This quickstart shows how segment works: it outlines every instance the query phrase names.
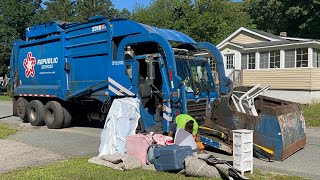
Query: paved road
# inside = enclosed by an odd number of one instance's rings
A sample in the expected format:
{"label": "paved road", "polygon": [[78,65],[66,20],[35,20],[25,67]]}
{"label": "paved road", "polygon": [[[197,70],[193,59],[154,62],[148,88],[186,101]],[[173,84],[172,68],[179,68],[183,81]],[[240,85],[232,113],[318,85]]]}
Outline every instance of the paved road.
{"label": "paved road", "polygon": [[100,136],[101,128],[79,127],[74,127],[63,129],[57,129],[55,130],[49,129],[45,126],[41,126],[37,127],[32,126],[28,123],[23,123],[19,118],[11,116],[12,112],[11,108],[12,104],[9,102],[0,102],[0,122],[4,122],[15,128],[19,130],[17,134],[9,137],[7,139],[28,144],[36,147],[46,149],[64,156],[93,156],[98,154],[98,150],[100,143]]}
{"label": "paved road", "polygon": [[[0,102],[0,122],[5,122],[20,130],[17,134],[9,137],[8,140],[27,144],[37,148],[44,149],[62,156],[94,156],[98,154],[98,148],[100,143],[100,139],[99,137],[101,130],[100,128],[81,127],[75,127],[57,130],[49,130],[45,127],[33,127],[26,123],[22,123],[17,117],[11,117],[1,118],[12,114],[10,102]],[[309,177],[315,179],[320,179],[320,129],[314,128],[316,129],[307,129],[307,143],[306,147],[284,161],[280,162],[268,162],[257,159],[254,159],[254,166],[260,169],[293,175]],[[214,153],[216,156],[221,157],[227,160],[232,160],[232,156],[230,156]]]}
{"label": "paved road", "polygon": [[41,148],[37,148],[26,144],[10,140],[0,140],[0,173],[16,170],[18,168],[34,166],[37,166],[53,162],[64,158],[64,157],[60,155],[55,153]]}

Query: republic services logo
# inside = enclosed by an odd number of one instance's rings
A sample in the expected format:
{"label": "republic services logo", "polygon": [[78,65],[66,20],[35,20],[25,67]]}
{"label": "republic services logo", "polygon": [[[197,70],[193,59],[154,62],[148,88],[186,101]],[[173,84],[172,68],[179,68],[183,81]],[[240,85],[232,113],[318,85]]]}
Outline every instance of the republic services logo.
{"label": "republic services logo", "polygon": [[28,52],[27,57],[25,60],[24,58],[23,65],[25,69],[25,75],[28,79],[29,76],[34,77],[35,73],[35,71],[34,67],[36,63],[36,58],[34,57],[32,57],[32,52]]}

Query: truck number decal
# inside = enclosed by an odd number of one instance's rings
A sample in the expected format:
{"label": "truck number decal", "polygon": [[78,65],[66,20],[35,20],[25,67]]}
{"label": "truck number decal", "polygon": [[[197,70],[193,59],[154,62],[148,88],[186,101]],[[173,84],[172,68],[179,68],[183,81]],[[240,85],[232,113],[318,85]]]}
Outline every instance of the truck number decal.
{"label": "truck number decal", "polygon": [[106,29],[106,25],[104,24],[100,25],[94,26],[92,28],[92,32],[100,31],[101,30]]}
{"label": "truck number decal", "polygon": [[113,66],[124,65],[124,61],[112,61],[112,64]]}

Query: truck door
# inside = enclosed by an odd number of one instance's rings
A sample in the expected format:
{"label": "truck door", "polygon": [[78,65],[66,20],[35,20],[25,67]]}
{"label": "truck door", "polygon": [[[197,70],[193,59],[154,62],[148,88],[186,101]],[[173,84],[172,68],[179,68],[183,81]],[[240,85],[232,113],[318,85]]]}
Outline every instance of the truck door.
{"label": "truck door", "polygon": [[112,66],[111,71],[113,72],[109,74],[108,81],[109,82],[108,89],[110,90],[111,96],[136,96],[138,91],[137,92],[138,82],[138,66],[136,61],[134,60],[127,60],[125,61],[114,61],[112,62]]}

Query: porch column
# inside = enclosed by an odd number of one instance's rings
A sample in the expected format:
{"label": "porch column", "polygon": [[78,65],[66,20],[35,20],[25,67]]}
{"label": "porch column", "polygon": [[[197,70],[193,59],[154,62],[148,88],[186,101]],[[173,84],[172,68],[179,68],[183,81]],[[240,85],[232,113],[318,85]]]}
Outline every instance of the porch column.
{"label": "porch column", "polygon": [[280,67],[281,69],[285,68],[285,52],[282,48],[282,50],[280,50]]}
{"label": "porch column", "polygon": [[255,69],[260,69],[260,54],[261,53],[257,52],[255,54],[255,61],[256,65],[255,63]]}
{"label": "porch column", "polygon": [[313,67],[313,48],[308,48],[308,67]]}

